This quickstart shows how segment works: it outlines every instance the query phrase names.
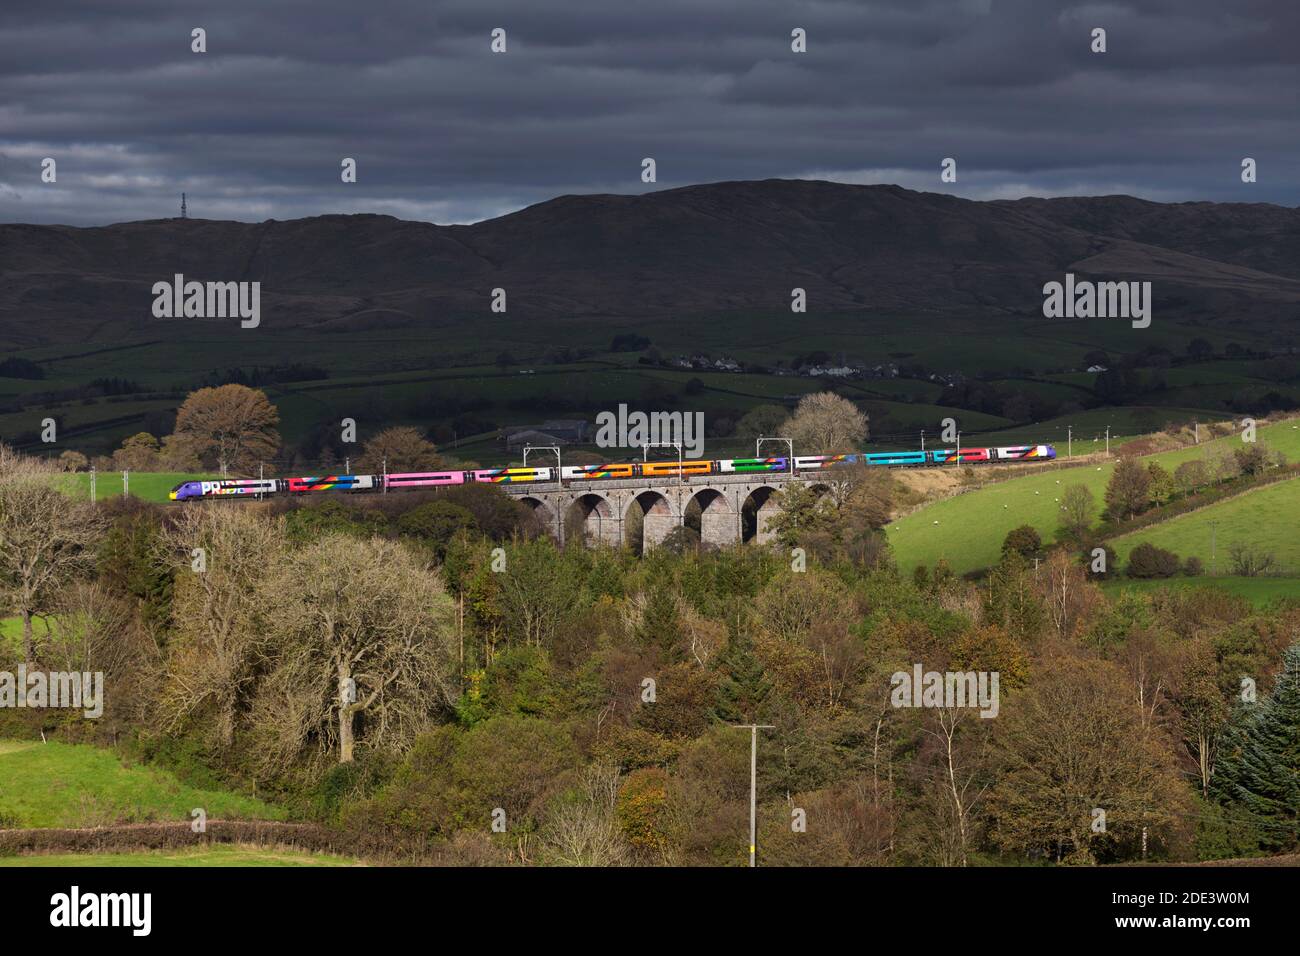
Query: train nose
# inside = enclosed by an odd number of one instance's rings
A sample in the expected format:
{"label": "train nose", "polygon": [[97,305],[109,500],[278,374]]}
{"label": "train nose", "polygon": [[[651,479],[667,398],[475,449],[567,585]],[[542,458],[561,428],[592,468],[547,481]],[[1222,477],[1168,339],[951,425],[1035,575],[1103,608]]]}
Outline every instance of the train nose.
{"label": "train nose", "polygon": [[174,490],[168,493],[169,499],[174,501],[177,500],[177,494]]}

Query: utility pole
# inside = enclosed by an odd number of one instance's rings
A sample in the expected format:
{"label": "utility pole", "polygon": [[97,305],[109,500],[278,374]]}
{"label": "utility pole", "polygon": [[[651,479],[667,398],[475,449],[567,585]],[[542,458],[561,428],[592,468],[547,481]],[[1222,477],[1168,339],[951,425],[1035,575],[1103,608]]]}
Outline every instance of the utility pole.
{"label": "utility pole", "polygon": [[764,725],[750,724],[748,725],[730,725],[736,728],[743,729],[747,728],[751,730],[751,752],[750,769],[751,773],[750,806],[749,863],[751,868],[756,867],[756,773],[757,729],[773,729],[773,725]]}
{"label": "utility pole", "polygon": [[90,469],[90,483],[92,504],[96,502],[96,470],[93,464]]}
{"label": "utility pole", "polygon": [[1067,457],[1072,457],[1072,427],[1067,426]]}
{"label": "utility pole", "polygon": [[527,468],[529,452],[538,451],[550,451],[556,456],[556,482],[562,484],[561,461],[561,450],[559,446],[539,446],[525,445],[523,452],[523,466]]}
{"label": "utility pole", "polygon": [[920,447],[921,451],[925,451],[924,436],[924,429],[922,429],[920,433]]}
{"label": "utility pole", "polygon": [[123,498],[128,497],[129,491],[129,474],[128,470],[123,470],[122,474],[123,478]]}
{"label": "utility pole", "polygon": [[386,454],[382,459],[382,479],[383,485],[381,493],[386,494],[387,488],[387,481]]}
{"label": "utility pole", "polygon": [[187,210],[186,195],[183,191],[182,195],[181,212],[180,218],[185,219],[187,218]]}
{"label": "utility pole", "polygon": [[1109,443],[1110,439],[1109,433],[1110,429],[1110,426],[1106,426],[1105,438],[1106,442],[1106,454],[1109,455],[1110,453]]}
{"label": "utility pole", "polygon": [[1209,523],[1211,531],[1211,575],[1215,575],[1216,565],[1216,520],[1210,520]]}
{"label": "utility pole", "polygon": [[[555,479],[558,487],[563,488],[561,464],[561,451],[559,446],[537,446],[525,445],[523,452],[523,466],[527,467],[529,453],[533,451],[550,451],[555,455],[556,459]],[[565,539],[562,509],[556,508],[555,525],[556,538],[563,544]],[[597,512],[597,533],[600,540],[604,542],[602,520]]]}

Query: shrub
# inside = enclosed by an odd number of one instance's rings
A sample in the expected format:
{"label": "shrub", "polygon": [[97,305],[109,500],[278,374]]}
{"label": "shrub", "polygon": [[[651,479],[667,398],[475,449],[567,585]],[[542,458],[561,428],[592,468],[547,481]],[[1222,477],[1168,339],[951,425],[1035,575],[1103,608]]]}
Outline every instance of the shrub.
{"label": "shrub", "polygon": [[1189,577],[1197,577],[1204,574],[1204,568],[1203,563],[1199,557],[1195,556],[1189,556],[1185,561],[1183,567],[1183,573]]}
{"label": "shrub", "polygon": [[1041,537],[1035,528],[1029,525],[1022,525],[1009,532],[1004,540],[1002,551],[1003,555],[1013,551],[1026,558],[1031,558],[1040,553],[1042,545]]}
{"label": "shrub", "polygon": [[1249,577],[1257,576],[1271,569],[1276,561],[1273,554],[1261,551],[1257,548],[1247,543],[1238,543],[1231,546],[1229,553],[1233,574]]}
{"label": "shrub", "polygon": [[1102,543],[1101,547],[1105,555],[1104,571],[1093,571],[1094,560],[1093,549],[1085,550],[1081,555],[1080,559],[1086,570],[1087,575],[1090,580],[1100,580],[1113,577],[1118,574],[1120,563],[1118,555],[1111,546]]}
{"label": "shrub", "polygon": [[1128,575],[1133,578],[1168,578],[1178,573],[1180,564],[1178,556],[1172,552],[1155,546],[1149,543],[1144,543],[1135,547],[1129,555]]}

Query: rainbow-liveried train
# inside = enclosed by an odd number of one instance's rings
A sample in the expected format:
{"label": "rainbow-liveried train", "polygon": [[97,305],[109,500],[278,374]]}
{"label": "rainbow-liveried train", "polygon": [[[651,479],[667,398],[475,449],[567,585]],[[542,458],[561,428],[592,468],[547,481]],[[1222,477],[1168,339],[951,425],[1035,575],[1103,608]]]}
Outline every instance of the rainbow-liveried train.
{"label": "rainbow-liveried train", "polygon": [[509,484],[587,481],[645,478],[662,478],[761,473],[799,473],[855,464],[890,467],[916,467],[1054,459],[1057,455],[1052,445],[1022,445],[1016,446],[808,456],[710,460],[632,462],[554,467],[513,467],[455,471],[255,479],[201,480],[182,482],[169,491],[170,500],[182,501],[239,496],[297,495],[332,491],[367,492],[450,486],[471,483]]}

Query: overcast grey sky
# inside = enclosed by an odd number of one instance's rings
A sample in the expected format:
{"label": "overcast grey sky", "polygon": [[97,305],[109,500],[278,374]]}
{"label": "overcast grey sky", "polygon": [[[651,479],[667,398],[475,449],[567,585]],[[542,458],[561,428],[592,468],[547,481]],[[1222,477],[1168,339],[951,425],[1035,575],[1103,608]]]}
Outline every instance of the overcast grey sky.
{"label": "overcast grey sky", "polygon": [[[710,181],[780,177],[888,183],[979,198],[1127,193],[1160,200],[1238,200],[1300,205],[1300,3],[1295,0],[1162,0],[1085,4],[1045,0],[640,0],[207,0],[52,0],[46,3],[5,3],[0,14],[0,222],[95,224],[175,215],[184,190],[194,217],[257,220],[343,212],[376,212],[443,223],[477,221],[564,193],[635,192]],[[1248,155],[1259,163],[1259,183],[1242,185],[1239,162]],[[40,163],[47,156],[57,159],[57,184],[41,184]],[[340,182],[340,160],[358,160],[358,184]],[[940,160],[958,160],[958,183],[940,183]],[[1106,28],[1108,53],[1090,53],[1092,28]],[[640,182],[641,159],[657,159],[658,183]],[[194,27],[207,30],[207,54],[190,52]],[[508,53],[490,52],[490,33],[506,29]],[[808,53],[790,51],[795,27],[807,30]]]}

